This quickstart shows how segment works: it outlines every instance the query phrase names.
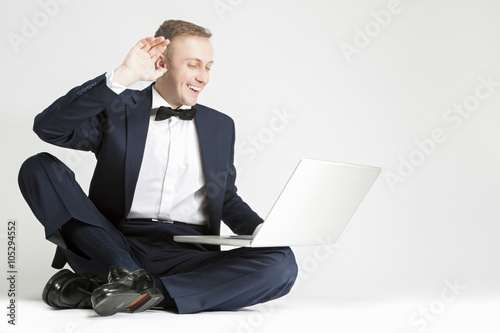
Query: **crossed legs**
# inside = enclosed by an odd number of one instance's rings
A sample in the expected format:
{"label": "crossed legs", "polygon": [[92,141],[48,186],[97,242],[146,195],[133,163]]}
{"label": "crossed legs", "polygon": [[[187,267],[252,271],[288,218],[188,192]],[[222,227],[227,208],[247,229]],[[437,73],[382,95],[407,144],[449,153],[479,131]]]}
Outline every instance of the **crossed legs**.
{"label": "crossed legs", "polygon": [[90,273],[105,276],[117,266],[126,266],[132,271],[140,268],[151,274],[164,299],[159,305],[169,308],[175,306],[179,313],[189,313],[207,310],[233,310],[281,297],[289,292],[297,276],[297,267],[293,253],[289,248],[240,248],[228,251],[208,251],[202,245],[177,243],[173,241],[173,235],[193,233],[191,228],[184,226],[136,221],[132,223],[123,222],[119,230],[99,212],[77,183],[71,170],[55,157],[44,152],[27,159],[20,170],[19,183],[22,193],[36,217],[45,226],[46,238],[57,244],[76,274]]}

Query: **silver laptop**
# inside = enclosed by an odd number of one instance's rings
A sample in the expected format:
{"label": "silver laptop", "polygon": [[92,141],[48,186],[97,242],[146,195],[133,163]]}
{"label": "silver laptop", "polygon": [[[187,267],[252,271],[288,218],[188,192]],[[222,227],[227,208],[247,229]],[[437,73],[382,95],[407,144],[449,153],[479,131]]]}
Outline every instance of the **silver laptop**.
{"label": "silver laptop", "polygon": [[174,236],[174,241],[181,242],[235,246],[262,247],[331,244],[335,243],[381,171],[378,167],[365,166],[307,159],[302,159],[297,166],[269,213],[259,231],[254,235],[240,235],[218,236],[208,235],[186,236]]}

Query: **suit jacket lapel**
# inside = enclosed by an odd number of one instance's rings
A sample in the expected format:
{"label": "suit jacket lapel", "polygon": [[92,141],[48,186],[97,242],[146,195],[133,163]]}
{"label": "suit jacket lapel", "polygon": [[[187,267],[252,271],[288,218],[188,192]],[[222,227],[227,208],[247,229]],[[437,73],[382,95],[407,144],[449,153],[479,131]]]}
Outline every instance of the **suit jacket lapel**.
{"label": "suit jacket lapel", "polygon": [[125,217],[130,210],[144,152],[149,123],[152,99],[152,84],[149,87],[141,91],[135,92],[131,97],[130,102],[126,103],[126,127],[127,131],[126,136],[125,178]]}
{"label": "suit jacket lapel", "polygon": [[208,210],[211,227],[211,233],[218,234],[220,229],[220,223],[218,223],[216,216],[220,216],[220,211],[218,214],[217,209],[218,205],[217,202],[223,193],[212,193],[213,192],[219,192],[219,189],[214,187],[215,184],[210,184],[212,177],[219,169],[218,165],[219,161],[217,151],[217,142],[212,123],[210,121],[206,110],[196,104],[198,111],[195,117],[195,121],[198,133],[202,158],[205,179],[207,183]]}

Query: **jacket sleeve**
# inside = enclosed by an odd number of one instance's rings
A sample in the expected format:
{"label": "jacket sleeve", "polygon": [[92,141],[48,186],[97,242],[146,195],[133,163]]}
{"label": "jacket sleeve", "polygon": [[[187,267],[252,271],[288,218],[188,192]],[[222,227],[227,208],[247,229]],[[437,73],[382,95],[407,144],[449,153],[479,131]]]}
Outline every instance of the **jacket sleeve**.
{"label": "jacket sleeve", "polygon": [[222,220],[229,226],[231,230],[237,234],[242,234],[251,235],[259,224],[263,222],[263,219],[255,212],[242,199],[237,193],[237,187],[235,186],[236,174],[236,170],[234,164],[234,126],[233,124],[232,144],[226,185],[222,215]]}
{"label": "jacket sleeve", "polygon": [[72,89],[65,95],[59,98],[42,112],[35,117],[33,130],[41,139],[47,142],[58,146],[87,151],[92,151],[97,154],[104,133],[106,130],[106,117],[103,111],[120,98],[120,97],[108,88],[106,84],[105,74],[103,74]]}

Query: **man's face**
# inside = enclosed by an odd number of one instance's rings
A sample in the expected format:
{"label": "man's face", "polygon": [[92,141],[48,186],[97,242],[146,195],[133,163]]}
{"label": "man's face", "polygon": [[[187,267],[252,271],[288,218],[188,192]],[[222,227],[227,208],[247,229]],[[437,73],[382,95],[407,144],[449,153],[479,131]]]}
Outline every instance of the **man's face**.
{"label": "man's face", "polygon": [[199,95],[209,80],[209,72],[213,62],[213,51],[211,43],[208,38],[187,36],[188,37],[177,37],[169,44],[168,48],[169,58],[162,57],[167,71],[157,82],[157,89],[162,96],[173,108],[177,108],[183,105],[191,106],[196,104]]}

